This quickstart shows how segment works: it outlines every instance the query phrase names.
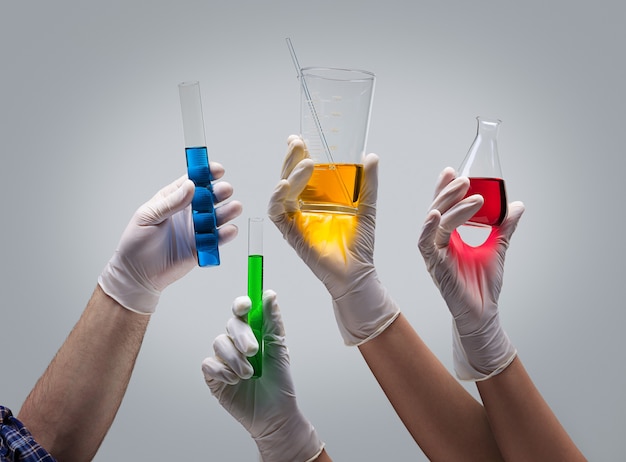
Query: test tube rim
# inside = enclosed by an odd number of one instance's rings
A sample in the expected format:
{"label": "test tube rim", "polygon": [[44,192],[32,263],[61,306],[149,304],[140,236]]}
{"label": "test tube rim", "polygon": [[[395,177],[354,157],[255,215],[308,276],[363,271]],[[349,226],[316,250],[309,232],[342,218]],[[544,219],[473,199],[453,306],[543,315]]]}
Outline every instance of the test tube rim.
{"label": "test tube rim", "polygon": [[187,80],[189,81],[185,81],[178,83],[179,87],[185,87],[197,85],[198,85],[198,87],[200,82],[197,80]]}

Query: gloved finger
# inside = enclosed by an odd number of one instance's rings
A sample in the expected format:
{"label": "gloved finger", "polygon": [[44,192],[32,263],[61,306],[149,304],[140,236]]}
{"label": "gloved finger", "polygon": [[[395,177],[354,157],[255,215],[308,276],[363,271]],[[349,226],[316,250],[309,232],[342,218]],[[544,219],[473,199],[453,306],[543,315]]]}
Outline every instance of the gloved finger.
{"label": "gloved finger", "polygon": [[238,350],[248,357],[254,355],[258,350],[258,343],[250,327],[245,321],[252,306],[251,299],[246,295],[237,297],[233,302],[232,307],[232,312],[235,317],[229,320],[227,326],[227,331],[235,343]]}
{"label": "gloved finger", "polygon": [[302,160],[308,157],[308,152],[306,151],[306,147],[302,138],[297,135],[291,135],[288,139],[288,150],[281,169],[281,179],[285,179],[288,178],[295,166]]}
{"label": "gloved finger", "polygon": [[440,174],[437,180],[434,193],[433,198],[436,198],[440,193],[450,182],[456,178],[456,174],[455,170],[451,167],[446,167]]}
{"label": "gloved finger", "polygon": [[231,184],[225,181],[221,181],[213,185],[213,193],[215,204],[216,205],[220,203],[229,199],[232,195],[234,190]]}
{"label": "gloved finger", "polygon": [[293,141],[297,139],[301,139],[303,138],[299,135],[295,134],[292,134],[288,137],[287,144],[289,144]]}
{"label": "gloved finger", "polygon": [[237,237],[238,233],[238,227],[233,224],[226,224],[218,229],[218,244],[220,247],[232,241]]}
{"label": "gloved finger", "polygon": [[435,209],[439,210],[442,215],[457,203],[463,199],[469,188],[469,179],[466,177],[458,177],[449,182],[447,185],[442,188],[433,201],[429,210]]}
{"label": "gloved finger", "polygon": [[363,180],[361,184],[359,211],[359,215],[373,215],[375,218],[377,201],[378,183],[378,169],[379,157],[375,154],[371,153],[366,156],[363,163],[364,165]]}
{"label": "gloved finger", "polygon": [[475,194],[464,199],[456,204],[443,214],[441,220],[435,240],[435,245],[440,248],[446,247],[449,243],[451,233],[457,228],[465,223],[482,207],[484,200],[482,196]]}
{"label": "gloved finger", "polygon": [[274,340],[284,341],[285,331],[279,306],[277,302],[277,294],[272,290],[269,289],[264,291],[262,299],[263,301],[264,328],[265,336],[269,337]]}
{"label": "gloved finger", "polygon": [[218,227],[218,242],[220,247],[223,245],[228,243],[235,239],[238,234],[238,226],[230,222],[242,214],[243,207],[240,201],[232,201],[215,209],[216,217],[216,223]]}
{"label": "gloved finger", "polygon": [[292,171],[287,179],[289,183],[289,187],[288,192],[285,197],[285,201],[284,205],[286,213],[292,213],[300,210],[299,197],[313,174],[314,168],[314,163],[311,159],[307,158],[300,161]]}
{"label": "gloved finger", "polygon": [[234,316],[241,317],[245,316],[251,310],[252,304],[250,297],[247,294],[242,296],[238,296],[233,302],[231,309]]}
{"label": "gloved finger", "polygon": [[216,222],[217,226],[219,227],[233,220],[242,214],[243,207],[241,201],[231,201],[231,202],[221,205],[215,208],[215,212]]}
{"label": "gloved finger", "polygon": [[268,207],[268,215],[273,222],[278,226],[280,222],[284,221],[284,215],[298,210],[297,199],[300,194],[313,173],[314,165],[312,159],[304,159],[298,163],[287,179],[283,179],[279,182],[271,196]]}
{"label": "gloved finger", "polygon": [[442,215],[442,219],[440,225],[440,227],[450,232],[467,222],[482,206],[484,203],[484,198],[477,193],[458,202],[444,213]]}
{"label": "gloved finger", "polygon": [[153,199],[157,197],[163,197],[170,194],[175,191],[179,189],[184,182],[188,179],[187,174],[184,174],[169,184],[160,189],[152,198]]}
{"label": "gloved finger", "polygon": [[217,180],[223,177],[225,170],[222,164],[221,164],[217,162],[210,161],[209,163],[209,167],[211,175],[212,180]]}
{"label": "gloved finger", "polygon": [[287,196],[287,202],[296,202],[302,192],[313,174],[314,166],[313,159],[307,158],[300,161],[294,168],[289,175],[287,179],[290,185],[289,192]]}
{"label": "gloved finger", "polygon": [[245,379],[250,378],[253,373],[253,369],[246,357],[242,352],[238,350],[230,336],[226,334],[220,334],[215,339],[213,343],[213,348],[216,356],[233,372],[239,377]]}
{"label": "gloved finger", "polygon": [[203,360],[202,365],[202,371],[206,381],[213,391],[213,387],[211,382],[216,381],[230,385],[235,385],[240,381],[240,377],[235,373],[224,363],[217,358],[213,357],[208,357]]}
{"label": "gloved finger", "polygon": [[435,238],[441,219],[441,213],[436,209],[432,209],[427,215],[418,240],[418,247],[425,261],[431,261],[432,257],[438,250],[435,244]]}
{"label": "gloved finger", "polygon": [[508,208],[507,215],[503,223],[498,227],[498,231],[500,235],[504,236],[507,241],[509,241],[517,226],[521,217],[525,211],[525,207],[523,203],[519,201],[515,201],[508,204]]}
{"label": "gloved finger", "polygon": [[283,236],[297,252],[302,245],[303,238],[301,229],[296,224],[296,218],[292,213],[298,211],[299,207],[297,203],[288,203],[287,198],[290,193],[290,185],[287,179],[282,179],[278,184],[271,196],[268,206],[268,216]]}
{"label": "gloved finger", "polygon": [[136,213],[137,221],[139,225],[155,225],[159,224],[174,214],[182,210],[190,204],[194,196],[195,186],[191,180],[185,179],[179,183],[180,179],[175,182],[165,187],[149,201],[140,207]]}
{"label": "gloved finger", "polygon": [[285,205],[287,196],[289,193],[289,182],[285,179],[281,179],[275,188],[269,200],[267,213],[270,219],[280,228],[279,223],[285,220],[286,210]]}
{"label": "gloved finger", "polygon": [[226,328],[228,334],[231,338],[237,350],[247,357],[253,356],[258,352],[259,346],[250,326],[246,323],[246,318],[237,317],[233,317],[228,320]]}

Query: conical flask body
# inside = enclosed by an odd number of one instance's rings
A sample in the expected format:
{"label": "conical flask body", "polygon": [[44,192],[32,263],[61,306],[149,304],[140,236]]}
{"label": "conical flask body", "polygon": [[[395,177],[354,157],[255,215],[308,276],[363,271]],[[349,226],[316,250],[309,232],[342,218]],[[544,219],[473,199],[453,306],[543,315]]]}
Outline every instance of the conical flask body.
{"label": "conical flask body", "polygon": [[484,198],[484,203],[480,210],[465,224],[469,225],[489,227],[498,226],[504,221],[507,211],[507,201],[505,185],[501,170],[498,152],[497,137],[501,121],[497,119],[482,118],[477,116],[478,126],[476,136],[466,156],[459,169],[459,176],[467,176],[470,181],[470,187],[465,197],[475,194],[479,194]]}

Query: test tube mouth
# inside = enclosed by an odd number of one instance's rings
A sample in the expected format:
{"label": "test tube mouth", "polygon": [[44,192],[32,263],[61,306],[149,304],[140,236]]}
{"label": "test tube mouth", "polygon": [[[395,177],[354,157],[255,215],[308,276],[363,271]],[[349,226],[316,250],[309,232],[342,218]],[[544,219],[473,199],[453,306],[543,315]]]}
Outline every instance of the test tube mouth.
{"label": "test tube mouth", "polygon": [[250,217],[248,220],[248,255],[263,255],[263,229],[264,219],[261,217]]}
{"label": "test tube mouth", "polygon": [[180,99],[183,123],[184,138],[186,147],[206,147],[206,143],[199,81],[185,81],[178,84]]}

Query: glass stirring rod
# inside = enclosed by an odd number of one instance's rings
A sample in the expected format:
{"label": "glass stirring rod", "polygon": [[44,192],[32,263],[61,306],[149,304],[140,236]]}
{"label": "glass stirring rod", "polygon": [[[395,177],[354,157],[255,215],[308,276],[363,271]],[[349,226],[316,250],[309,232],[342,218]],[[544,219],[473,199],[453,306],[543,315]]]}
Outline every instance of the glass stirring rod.
{"label": "glass stirring rod", "polygon": [[218,247],[218,235],[214,204],[215,200],[211,181],[214,180],[210,171],[205,135],[199,82],[193,81],[178,84],[181,105],[188,176],[195,185],[195,191],[191,206],[198,262],[199,266],[216,266],[220,264],[220,259]]}
{"label": "glass stirring rod", "polygon": [[302,90],[304,93],[321,141],[330,164],[334,164],[334,162],[331,151],[325,136],[314,104],[305,79],[302,73],[302,69],[297,58],[293,45],[290,38],[286,38],[286,40],[291,56],[294,65],[298,74],[298,77],[300,81]]}
{"label": "glass stirring rod", "polygon": [[247,320],[254,334],[259,346],[258,352],[253,356],[248,358],[254,370],[253,377],[259,378],[262,374],[264,346],[263,335],[263,303],[262,299],[263,295],[263,218],[257,217],[248,219],[248,295],[251,300],[252,304]]}

